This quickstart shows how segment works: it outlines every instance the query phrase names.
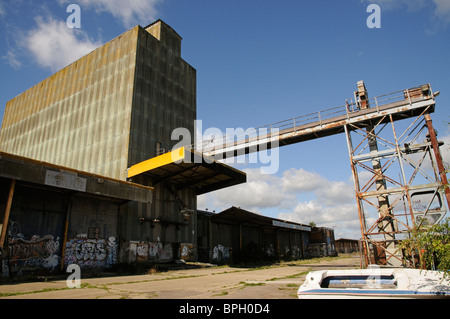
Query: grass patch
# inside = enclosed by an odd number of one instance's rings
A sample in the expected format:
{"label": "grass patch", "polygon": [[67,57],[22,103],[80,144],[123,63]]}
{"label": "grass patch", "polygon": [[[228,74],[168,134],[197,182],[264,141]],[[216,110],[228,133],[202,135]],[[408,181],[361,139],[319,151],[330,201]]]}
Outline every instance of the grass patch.
{"label": "grass patch", "polygon": [[258,286],[263,286],[267,284],[263,283],[253,283],[242,282],[238,283],[241,284],[245,287]]}
{"label": "grass patch", "polygon": [[286,279],[290,279],[299,278],[306,275],[311,271],[309,270],[302,272],[290,275],[289,275],[282,277],[278,277],[272,278],[266,281],[273,281]]}
{"label": "grass patch", "polygon": [[3,297],[15,296],[31,294],[38,293],[42,293],[56,291],[67,290],[71,288],[65,287],[63,288],[47,288],[39,290],[23,292],[4,293],[0,293],[0,298]]}
{"label": "grass patch", "polygon": [[222,291],[221,293],[215,294],[212,296],[222,296],[230,294],[226,291]]}

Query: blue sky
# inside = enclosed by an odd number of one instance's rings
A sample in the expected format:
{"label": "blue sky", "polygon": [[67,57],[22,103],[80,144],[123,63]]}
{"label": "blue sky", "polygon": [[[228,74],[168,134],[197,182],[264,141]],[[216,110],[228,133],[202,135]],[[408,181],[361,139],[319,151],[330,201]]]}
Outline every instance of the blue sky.
{"label": "blue sky", "polygon": [[[449,141],[450,99],[450,0],[386,0],[294,1],[236,0],[220,1],[192,0],[112,1],[102,0],[4,1],[0,3],[0,66],[1,70],[0,109],[1,117],[8,101],[76,59],[138,24],[145,26],[160,18],[170,25],[183,37],[182,57],[197,70],[197,114],[204,127],[231,128],[256,127],[344,104],[346,98],[351,98],[357,81],[364,80],[371,97],[430,82],[433,89],[442,91],[437,100],[437,111],[432,117],[440,138]],[[277,174],[261,175],[256,166],[236,164],[248,172],[248,183],[200,197],[199,207],[218,211],[233,205],[270,216],[290,219],[303,223],[315,222],[320,226],[335,227],[336,237],[360,237],[347,148],[344,134],[280,148],[280,165]],[[81,11],[81,29],[69,29],[66,24],[68,4],[79,4]],[[366,21],[370,14],[366,10],[370,3],[379,3],[381,10],[381,28],[368,29]],[[446,146],[443,161],[450,162]]]}

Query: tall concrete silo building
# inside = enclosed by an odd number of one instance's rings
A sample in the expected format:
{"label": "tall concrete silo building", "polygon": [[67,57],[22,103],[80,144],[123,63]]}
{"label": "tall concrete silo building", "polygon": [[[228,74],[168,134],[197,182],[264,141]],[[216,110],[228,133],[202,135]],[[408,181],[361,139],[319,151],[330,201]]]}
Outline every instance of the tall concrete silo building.
{"label": "tall concrete silo building", "polygon": [[129,164],[134,164],[156,155],[156,142],[166,147],[170,147],[170,136],[174,127],[185,127],[192,131],[196,114],[196,70],[181,58],[181,37],[165,23],[159,20],[146,28],[137,26],[107,43],[28,90],[7,103],[0,138],[0,146],[3,151],[27,157],[70,167],[119,179],[125,179]]}
{"label": "tall concrete silo building", "polygon": [[164,156],[178,141],[171,140],[171,133],[176,128],[186,128],[193,133],[196,116],[196,70],[181,58],[181,37],[167,24],[159,20],[144,28],[137,26],[117,37],[31,88],[7,103],[0,135],[0,151],[120,180],[130,180],[129,168],[155,158],[158,165],[142,170],[132,176],[132,182],[155,187],[152,205],[138,202],[126,204],[120,209],[118,236],[120,240],[120,257],[122,261],[172,259],[180,258],[180,251],[186,259],[196,259],[196,195],[245,181],[246,175],[218,162],[208,166],[201,162],[191,165],[160,161],[157,156]]}

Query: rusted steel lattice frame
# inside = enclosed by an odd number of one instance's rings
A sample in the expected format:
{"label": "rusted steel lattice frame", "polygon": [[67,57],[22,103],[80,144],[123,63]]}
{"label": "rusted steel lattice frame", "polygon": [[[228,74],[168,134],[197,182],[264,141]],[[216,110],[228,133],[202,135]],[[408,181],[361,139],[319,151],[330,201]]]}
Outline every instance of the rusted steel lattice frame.
{"label": "rusted steel lattice frame", "polygon": [[[421,168],[427,153],[430,153],[430,158],[434,167],[431,151],[433,148],[439,172],[435,172],[435,184],[446,185],[448,184],[439,150],[439,146],[428,113],[429,109],[427,107],[398,138],[392,115],[386,115],[368,130],[366,126],[362,127],[352,124],[344,125],[346,135],[352,173],[355,186],[355,193],[362,237],[362,246],[365,265],[371,264],[369,244],[371,244],[383,251],[386,259],[384,263],[388,263],[391,258],[403,262],[401,253],[396,249],[390,251],[386,248],[391,242],[395,245],[395,235],[400,234],[406,235],[415,226],[415,221],[411,199],[410,186],[419,172],[428,179],[434,179]],[[366,149],[368,144],[361,149],[365,142],[369,143],[369,138],[375,139],[393,151],[379,170],[369,166],[358,160],[358,156]],[[424,156],[417,162],[413,161],[406,156],[407,151],[399,147],[422,125],[422,127],[413,139],[413,143],[424,128],[427,127],[429,132],[431,145],[423,148]],[[367,198],[383,195],[388,196],[396,193],[397,199],[392,203],[388,203],[388,214],[381,214],[380,209],[381,204],[376,205]],[[371,225],[367,225],[364,209],[365,204],[369,204],[378,211],[380,217]],[[377,192],[368,192],[380,179],[387,180],[397,188],[381,190],[377,187]],[[396,162],[400,163],[401,181],[386,175],[386,171]],[[366,184],[361,187],[358,171],[358,166],[373,175]],[[378,135],[389,123],[392,128],[393,142]],[[387,232],[379,227],[384,220],[396,225],[401,224],[404,229],[399,231],[397,226],[392,228]],[[402,197],[405,201],[404,214],[394,213],[394,209]],[[355,147],[353,147],[351,132],[355,132],[363,137],[362,141]],[[414,171],[408,180],[405,175],[404,162],[413,167]],[[373,236],[384,235],[385,241],[374,240]],[[446,192],[447,202],[450,207],[450,192],[447,187]],[[376,135],[375,129],[381,129]],[[426,126],[422,122],[425,118]]]}

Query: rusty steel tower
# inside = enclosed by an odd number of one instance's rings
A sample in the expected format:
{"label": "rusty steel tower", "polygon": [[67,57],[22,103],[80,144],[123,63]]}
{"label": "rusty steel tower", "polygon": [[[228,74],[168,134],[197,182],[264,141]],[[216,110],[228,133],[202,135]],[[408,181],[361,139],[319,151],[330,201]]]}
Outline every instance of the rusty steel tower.
{"label": "rusty steel tower", "polygon": [[[443,143],[438,141],[430,116],[435,111],[435,98],[440,92],[433,92],[429,84],[422,85],[372,98],[370,99],[364,82],[360,81],[352,98],[347,100],[344,105],[271,124],[245,133],[240,139],[224,137],[216,141],[206,141],[204,154],[220,159],[301,142],[331,135],[344,133],[347,141],[361,230],[361,239],[364,265],[375,264],[395,267],[402,266],[405,262],[405,257],[399,247],[398,242],[407,237],[415,225],[425,226],[439,223],[447,212],[446,203],[450,208],[450,189],[444,186],[448,184],[443,161],[439,148]],[[413,267],[417,256],[412,256],[406,263]],[[199,150],[198,144],[192,146]]]}
{"label": "rusty steel tower", "polygon": [[[435,103],[434,99],[439,93],[433,93],[429,84],[375,98],[369,99],[364,83],[360,81],[355,96],[355,102],[351,105],[360,110],[377,109],[386,102],[393,106],[397,103],[400,108],[397,112],[381,112],[376,118],[345,126],[358,210],[361,228],[364,263],[393,266],[402,266],[405,262],[413,267],[417,256],[413,256],[407,261],[397,243],[408,236],[411,229],[416,225],[425,226],[438,223],[446,213],[445,201],[450,205],[450,196],[449,189],[444,187],[448,183],[439,147],[442,143],[438,142],[431,120],[430,113],[434,112]],[[418,108],[413,108],[414,103]]]}

